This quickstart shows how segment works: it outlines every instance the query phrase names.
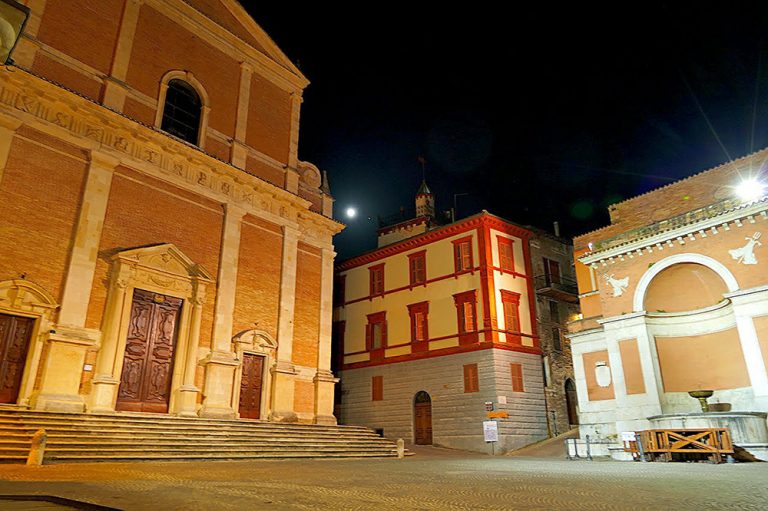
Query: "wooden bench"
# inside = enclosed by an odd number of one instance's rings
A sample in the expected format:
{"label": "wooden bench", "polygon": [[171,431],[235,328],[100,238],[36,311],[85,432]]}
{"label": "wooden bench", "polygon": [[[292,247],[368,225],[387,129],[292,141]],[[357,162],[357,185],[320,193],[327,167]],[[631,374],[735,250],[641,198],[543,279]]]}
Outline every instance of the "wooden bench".
{"label": "wooden bench", "polygon": [[715,463],[722,463],[725,455],[734,454],[733,446],[728,428],[694,428],[690,429],[660,429],[644,430],[635,432],[635,441],[624,440],[624,451],[632,453],[634,460],[657,461],[663,461],[668,462],[677,459],[685,460],[700,459],[703,455]]}

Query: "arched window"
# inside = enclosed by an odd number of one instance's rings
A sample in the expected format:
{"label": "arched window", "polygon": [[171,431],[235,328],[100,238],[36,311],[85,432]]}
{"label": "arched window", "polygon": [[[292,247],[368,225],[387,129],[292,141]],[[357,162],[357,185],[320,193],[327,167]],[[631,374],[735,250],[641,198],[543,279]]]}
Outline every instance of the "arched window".
{"label": "arched window", "polygon": [[192,144],[198,144],[202,110],[202,102],[198,92],[190,85],[181,79],[172,79],[168,83],[161,126],[162,130]]}

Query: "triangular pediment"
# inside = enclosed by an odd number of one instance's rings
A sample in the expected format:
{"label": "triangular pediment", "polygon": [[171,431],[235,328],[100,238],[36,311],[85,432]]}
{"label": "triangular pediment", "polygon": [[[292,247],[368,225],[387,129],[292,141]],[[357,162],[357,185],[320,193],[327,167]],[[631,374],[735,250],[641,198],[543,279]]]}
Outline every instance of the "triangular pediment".
{"label": "triangular pediment", "polygon": [[301,71],[297,68],[268,35],[256,22],[237,0],[183,0],[188,4],[216,23],[280,65],[294,74],[305,79]]}
{"label": "triangular pediment", "polygon": [[126,250],[117,254],[115,258],[128,263],[156,270],[167,274],[188,277],[192,277],[213,282],[213,276],[206,271],[202,266],[194,262],[173,244],[167,243],[156,245]]}

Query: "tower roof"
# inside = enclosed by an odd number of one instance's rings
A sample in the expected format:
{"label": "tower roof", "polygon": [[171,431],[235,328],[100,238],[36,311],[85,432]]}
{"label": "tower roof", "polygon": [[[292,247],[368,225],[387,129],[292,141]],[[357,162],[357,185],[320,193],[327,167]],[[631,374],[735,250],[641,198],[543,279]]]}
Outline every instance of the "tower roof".
{"label": "tower roof", "polygon": [[417,195],[432,195],[431,191],[428,187],[425,180],[423,180],[417,192]]}

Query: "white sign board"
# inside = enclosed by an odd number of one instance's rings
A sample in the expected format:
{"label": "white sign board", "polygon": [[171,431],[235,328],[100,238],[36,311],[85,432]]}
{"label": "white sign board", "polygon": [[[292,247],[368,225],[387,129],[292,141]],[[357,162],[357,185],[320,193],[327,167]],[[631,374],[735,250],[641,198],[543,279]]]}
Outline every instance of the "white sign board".
{"label": "white sign board", "polygon": [[498,404],[502,405],[506,405],[507,403],[507,396],[505,395],[499,395],[498,397],[497,395],[497,400]]}
{"label": "white sign board", "polygon": [[635,441],[636,440],[636,436],[635,432],[622,432],[621,435],[622,441],[627,442]]}
{"label": "white sign board", "polygon": [[498,441],[498,426],[496,421],[483,421],[484,440],[487,442],[494,442]]}

